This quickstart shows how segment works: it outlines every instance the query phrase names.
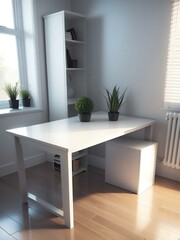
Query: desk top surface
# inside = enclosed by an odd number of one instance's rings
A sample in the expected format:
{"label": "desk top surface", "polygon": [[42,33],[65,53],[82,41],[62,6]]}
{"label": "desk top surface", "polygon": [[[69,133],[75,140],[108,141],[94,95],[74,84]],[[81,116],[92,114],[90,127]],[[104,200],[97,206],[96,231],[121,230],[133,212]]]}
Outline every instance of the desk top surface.
{"label": "desk top surface", "polygon": [[75,117],[54,121],[31,126],[7,130],[7,131],[16,136],[32,140],[33,141],[43,143],[64,149],[73,152],[81,150],[95,145],[127,134],[144,128],[153,125],[155,121],[151,119],[147,119],[120,115],[118,121],[109,121],[107,112],[97,112],[92,114],[90,122],[80,122],[78,117]]}

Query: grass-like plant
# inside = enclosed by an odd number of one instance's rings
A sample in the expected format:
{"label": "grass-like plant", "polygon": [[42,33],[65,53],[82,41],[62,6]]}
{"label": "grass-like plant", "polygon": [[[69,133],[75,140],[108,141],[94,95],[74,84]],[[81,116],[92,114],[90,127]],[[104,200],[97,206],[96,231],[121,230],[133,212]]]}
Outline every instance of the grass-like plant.
{"label": "grass-like plant", "polygon": [[83,113],[81,114],[85,113],[88,114],[86,113],[91,113],[94,107],[93,102],[90,98],[83,96],[81,97],[80,97],[76,100],[75,107],[75,108],[78,113]]}
{"label": "grass-like plant", "polygon": [[19,93],[19,88],[18,83],[15,83],[14,85],[10,83],[6,83],[4,89],[4,90],[8,96],[11,100],[16,100]]}
{"label": "grass-like plant", "polygon": [[111,93],[110,91],[106,89],[106,92],[107,96],[105,96],[106,101],[108,108],[109,112],[114,112],[114,113],[119,111],[119,109],[123,106],[123,102],[125,95],[127,89],[126,88],[122,94],[120,92],[120,88],[116,86],[115,85],[113,89]]}
{"label": "grass-like plant", "polygon": [[24,89],[25,90],[21,90],[20,93],[20,94],[22,98],[22,99],[26,100],[24,99],[30,99],[30,92],[29,91]]}

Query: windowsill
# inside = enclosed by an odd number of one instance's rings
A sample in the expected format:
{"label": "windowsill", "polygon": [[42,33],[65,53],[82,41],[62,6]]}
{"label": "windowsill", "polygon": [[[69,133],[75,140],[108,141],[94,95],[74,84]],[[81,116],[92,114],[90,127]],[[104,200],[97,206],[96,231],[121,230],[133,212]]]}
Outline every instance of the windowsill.
{"label": "windowsill", "polygon": [[10,116],[13,115],[26,114],[31,113],[44,111],[43,110],[42,108],[30,107],[19,107],[19,109],[4,108],[0,109],[0,117]]}

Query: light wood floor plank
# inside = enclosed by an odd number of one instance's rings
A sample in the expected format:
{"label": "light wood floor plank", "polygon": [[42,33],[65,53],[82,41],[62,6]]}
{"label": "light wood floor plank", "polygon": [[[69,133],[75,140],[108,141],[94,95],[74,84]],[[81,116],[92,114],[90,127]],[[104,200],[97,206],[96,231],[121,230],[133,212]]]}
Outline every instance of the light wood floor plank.
{"label": "light wood floor plank", "polygon": [[[112,240],[180,240],[180,183],[166,179],[157,177],[154,186],[148,189],[139,195],[127,191],[104,182],[104,171],[93,167],[89,167],[89,171],[73,177],[74,193],[75,228],[70,230],[65,227],[63,219],[57,217],[35,203],[31,202],[27,205],[21,205],[19,191],[17,174],[13,174],[0,178],[0,188],[3,193],[0,197],[0,240],[8,240],[12,239],[21,240]],[[28,187],[30,191],[57,207],[62,207],[60,176],[57,172],[54,172],[51,163],[46,163],[27,169]]]}
{"label": "light wood floor plank", "polygon": [[96,223],[98,222],[94,221],[95,217],[93,219],[89,219],[86,215],[84,215],[79,211],[80,207],[77,207],[77,210],[75,210],[75,216],[76,222],[77,222],[82,225],[86,228],[90,229],[92,231],[97,233],[101,235],[102,238],[107,239],[112,239],[116,240],[123,239],[121,240],[126,240],[128,239],[124,237],[120,234],[118,234],[111,230],[111,229],[104,226],[100,223]]}

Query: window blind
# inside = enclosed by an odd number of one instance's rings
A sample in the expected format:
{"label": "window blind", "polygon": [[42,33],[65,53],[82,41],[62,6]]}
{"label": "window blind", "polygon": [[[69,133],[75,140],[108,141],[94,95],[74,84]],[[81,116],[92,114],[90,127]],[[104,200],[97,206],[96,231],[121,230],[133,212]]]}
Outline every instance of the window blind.
{"label": "window blind", "polygon": [[169,109],[180,110],[180,0],[173,0],[172,3],[171,21],[170,30],[169,44],[168,51],[167,68],[165,84],[164,95],[164,101],[165,109]]}

